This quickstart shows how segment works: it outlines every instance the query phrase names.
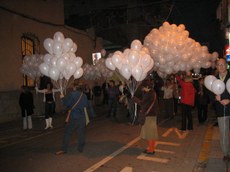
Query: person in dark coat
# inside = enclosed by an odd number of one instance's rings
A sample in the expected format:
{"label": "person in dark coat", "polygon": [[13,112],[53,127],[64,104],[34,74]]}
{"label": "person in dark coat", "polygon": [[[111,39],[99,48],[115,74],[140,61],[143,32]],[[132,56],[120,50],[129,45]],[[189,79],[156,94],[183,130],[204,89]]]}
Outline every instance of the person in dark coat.
{"label": "person in dark coat", "polygon": [[19,104],[21,109],[21,113],[23,120],[23,130],[30,129],[32,129],[32,120],[31,115],[34,113],[33,108],[34,110],[33,94],[29,91],[28,87],[24,86],[22,86],[21,89],[21,93],[19,97]]}
{"label": "person in dark coat", "polygon": [[141,89],[143,94],[141,98],[139,97],[133,97],[134,102],[138,104],[138,121],[140,125],[142,125],[140,136],[143,139],[148,141],[148,146],[146,150],[144,150],[144,153],[151,154],[155,154],[155,150],[156,140],[158,139],[157,120],[157,114],[159,113],[157,96],[155,90],[152,88],[151,83],[149,80],[145,80],[142,82]]}
{"label": "person in dark coat", "polygon": [[[215,107],[217,116],[218,124],[220,132],[220,143],[222,151],[224,155],[223,160],[226,161],[230,161],[230,150],[229,141],[230,143],[229,136],[229,129],[230,109],[230,94],[227,89],[226,87],[224,91],[221,95],[215,95],[211,96],[213,102],[214,100],[215,102]],[[227,64],[225,59],[221,58],[216,62],[216,67],[218,71],[218,73],[216,77],[221,80],[226,84],[227,82],[230,78],[230,73],[227,69]]]}
{"label": "person in dark coat", "polygon": [[197,91],[197,101],[196,106],[197,104],[198,118],[199,124],[202,124],[207,121],[207,117],[208,107],[209,101],[208,90],[204,85],[204,79],[203,77],[199,79]]}

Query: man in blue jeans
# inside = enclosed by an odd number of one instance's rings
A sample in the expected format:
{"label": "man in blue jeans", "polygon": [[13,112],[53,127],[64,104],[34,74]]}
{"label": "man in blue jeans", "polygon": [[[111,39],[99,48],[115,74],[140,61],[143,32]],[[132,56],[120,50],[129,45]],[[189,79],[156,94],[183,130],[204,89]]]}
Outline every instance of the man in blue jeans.
{"label": "man in blue jeans", "polygon": [[69,141],[71,137],[71,135],[75,128],[77,129],[78,133],[78,140],[77,149],[79,152],[83,152],[84,147],[85,143],[86,120],[84,110],[88,105],[88,101],[87,96],[83,93],[83,89],[82,85],[79,85],[75,84],[72,92],[67,96],[62,99],[63,103],[71,112],[69,118],[69,119],[66,124],[64,131],[64,135],[63,140],[62,147],[60,151],[56,152],[56,155],[59,155],[67,153],[68,149]]}

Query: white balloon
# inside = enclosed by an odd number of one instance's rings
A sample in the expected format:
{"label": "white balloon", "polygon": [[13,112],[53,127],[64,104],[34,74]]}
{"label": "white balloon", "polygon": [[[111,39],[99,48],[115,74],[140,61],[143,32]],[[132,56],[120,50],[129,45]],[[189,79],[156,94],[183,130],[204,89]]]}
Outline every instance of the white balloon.
{"label": "white balloon", "polygon": [[49,65],[52,57],[51,55],[47,53],[46,55],[45,53],[43,60],[45,61],[43,62]]}
{"label": "white balloon", "polygon": [[110,69],[110,70],[114,70],[117,68],[113,65],[112,60],[112,58],[110,57],[108,58],[106,58],[105,63],[106,67]]}
{"label": "white balloon", "polygon": [[131,50],[128,56],[128,61],[130,66],[131,65],[133,67],[137,65],[140,59],[138,51],[132,50]]}
{"label": "white balloon", "polygon": [[57,62],[56,63],[58,70],[62,72],[66,67],[67,63],[67,61],[63,58],[58,58]]}
{"label": "white balloon", "polygon": [[125,64],[123,65],[122,66],[120,70],[119,70],[121,74],[124,78],[128,80],[132,74],[131,71],[132,71],[129,65]]}
{"label": "white balloon", "polygon": [[57,81],[59,77],[60,72],[59,71],[56,67],[51,67],[49,70],[49,77],[54,80]]}
{"label": "white balloon", "polygon": [[136,80],[137,81],[141,81],[141,77],[143,73],[143,68],[142,70],[141,66],[135,66],[132,70],[132,75]]}
{"label": "white balloon", "polygon": [[83,62],[82,58],[78,56],[79,57],[74,58],[74,60],[73,60],[77,68],[77,69],[81,67],[83,63]]}
{"label": "white balloon", "polygon": [[67,38],[65,39],[64,40],[64,41],[62,45],[63,52],[69,52],[73,45],[73,42],[71,38]]}
{"label": "white balloon", "polygon": [[39,66],[39,69],[42,74],[46,76],[49,76],[49,72],[48,74],[49,70],[49,66],[45,63],[41,63]]}
{"label": "white balloon", "polygon": [[70,52],[71,52],[75,53],[77,50],[77,44],[75,43],[73,43],[71,50],[70,48]]}
{"label": "white balloon", "polygon": [[49,52],[51,54],[53,54],[53,47],[54,41],[50,38],[46,38],[43,43],[44,47],[48,53]]}
{"label": "white balloon", "polygon": [[58,31],[58,32],[55,33],[53,39],[54,41],[58,42],[63,43],[64,39],[65,39],[63,33]]}
{"label": "white balloon", "polygon": [[216,77],[212,75],[209,75],[205,77],[204,82],[205,87],[211,91],[212,91],[212,83],[216,80],[218,79]]}
{"label": "white balloon", "polygon": [[119,69],[121,69],[122,65],[122,60],[120,55],[118,54],[114,54],[112,57],[112,61],[113,65]]}
{"label": "white balloon", "polygon": [[140,51],[142,47],[142,45],[141,41],[137,40],[133,40],[135,41],[132,41],[131,46],[131,50],[135,50]]}
{"label": "white balloon", "polygon": [[68,63],[66,67],[67,74],[68,72],[71,76],[72,75],[75,73],[76,69],[77,69],[75,64],[73,63]]}
{"label": "white balloon", "polygon": [[83,74],[83,70],[84,69],[80,68],[79,69],[78,68],[74,74],[74,78],[76,79],[80,78]]}
{"label": "white balloon", "polygon": [[229,94],[230,94],[230,79],[228,79],[226,83],[226,88]]}
{"label": "white balloon", "polygon": [[60,57],[62,53],[62,43],[60,42],[54,42],[53,46],[53,50],[54,54],[58,57]]}
{"label": "white balloon", "polygon": [[220,95],[224,92],[225,88],[225,85],[223,81],[219,79],[218,79],[214,81],[213,82],[211,88],[212,92],[216,94],[216,95]]}
{"label": "white balloon", "polygon": [[151,63],[151,59],[152,60],[150,56],[151,55],[146,54],[142,54],[140,57],[140,61],[139,62],[143,69],[147,68]]}

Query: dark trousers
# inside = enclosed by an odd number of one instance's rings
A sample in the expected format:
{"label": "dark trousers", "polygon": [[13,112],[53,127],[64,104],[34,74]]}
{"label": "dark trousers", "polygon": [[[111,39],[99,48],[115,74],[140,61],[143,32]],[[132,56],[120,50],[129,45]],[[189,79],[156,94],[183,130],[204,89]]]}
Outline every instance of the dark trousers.
{"label": "dark trousers", "polygon": [[45,118],[48,119],[48,118],[53,116],[54,113],[54,109],[55,105],[53,101],[52,103],[47,103],[46,101],[45,106]]}
{"label": "dark trousers", "polygon": [[192,130],[193,130],[193,125],[192,112],[191,114],[192,110],[192,106],[186,104],[182,104],[182,123],[181,130],[187,130],[185,129]]}
{"label": "dark trousers", "polygon": [[73,119],[71,116],[70,119],[68,123],[66,125],[64,131],[64,135],[63,139],[62,150],[66,152],[68,151],[68,147],[71,136],[74,131],[77,131],[78,137],[78,141],[77,148],[79,151],[83,151],[85,143],[85,134],[86,126],[85,124],[86,122],[84,117],[80,117],[76,119]]}
{"label": "dark trousers", "polygon": [[109,98],[108,102],[109,108],[109,112],[107,116],[111,116],[111,115],[115,117],[116,116],[117,106],[117,99],[115,98]]}
{"label": "dark trousers", "polygon": [[198,112],[198,117],[199,123],[202,123],[206,121],[207,119],[207,115],[208,105],[206,104],[199,104],[197,108]]}

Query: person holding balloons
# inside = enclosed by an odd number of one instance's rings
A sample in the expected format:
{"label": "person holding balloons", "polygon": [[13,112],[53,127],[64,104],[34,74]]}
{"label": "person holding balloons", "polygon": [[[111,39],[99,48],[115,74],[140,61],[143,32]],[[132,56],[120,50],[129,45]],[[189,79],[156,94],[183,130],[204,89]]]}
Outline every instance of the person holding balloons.
{"label": "person holding balloons", "polygon": [[177,75],[176,74],[176,78],[178,82],[181,87],[181,91],[180,94],[181,98],[182,116],[182,120],[181,131],[185,131],[186,129],[191,130],[193,130],[193,126],[192,111],[192,107],[194,106],[196,89],[195,88],[193,84],[193,79],[190,72],[187,72],[185,76],[182,78],[181,76]]}
{"label": "person holding balloons", "polygon": [[[226,161],[230,161],[230,156],[229,137],[229,129],[230,109],[230,94],[227,89],[227,88],[219,90],[223,90],[222,93],[214,92],[216,94],[215,99],[215,104],[217,116],[218,124],[220,132],[220,140],[221,148],[223,152],[224,155],[223,160]],[[217,79],[219,79],[225,83],[226,84],[230,77],[230,73],[227,69],[227,64],[225,59],[221,58],[217,61],[216,66],[216,67],[218,71]],[[218,84],[215,84],[211,87],[218,87]]]}

